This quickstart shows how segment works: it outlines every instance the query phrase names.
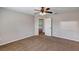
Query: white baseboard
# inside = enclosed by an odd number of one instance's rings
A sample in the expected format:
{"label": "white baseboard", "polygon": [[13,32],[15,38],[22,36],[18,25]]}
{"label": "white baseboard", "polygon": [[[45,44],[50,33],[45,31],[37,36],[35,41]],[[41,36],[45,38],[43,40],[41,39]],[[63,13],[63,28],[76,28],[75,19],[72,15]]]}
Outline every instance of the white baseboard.
{"label": "white baseboard", "polygon": [[65,39],[74,41],[79,42],[79,39],[74,39],[65,37],[53,35],[55,37],[57,37]]}
{"label": "white baseboard", "polygon": [[[13,42],[24,39],[25,38],[27,38],[35,35],[31,35],[29,36],[23,37],[13,40],[6,42],[0,44],[0,46],[3,45]],[[65,37],[53,35],[55,37],[57,37],[65,39],[74,41],[79,42],[79,39],[73,39]]]}
{"label": "white baseboard", "polygon": [[27,38],[35,35],[31,35],[29,36],[23,37],[13,40],[6,42],[0,44],[0,46],[5,45],[9,43],[15,42],[16,41],[21,40],[25,38]]}

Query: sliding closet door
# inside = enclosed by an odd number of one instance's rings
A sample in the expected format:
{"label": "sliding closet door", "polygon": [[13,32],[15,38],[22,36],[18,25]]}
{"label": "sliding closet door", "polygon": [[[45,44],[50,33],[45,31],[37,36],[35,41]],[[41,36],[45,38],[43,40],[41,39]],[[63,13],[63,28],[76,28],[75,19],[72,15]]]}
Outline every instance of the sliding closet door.
{"label": "sliding closet door", "polygon": [[51,18],[45,18],[44,21],[44,27],[45,35],[50,36],[51,36]]}

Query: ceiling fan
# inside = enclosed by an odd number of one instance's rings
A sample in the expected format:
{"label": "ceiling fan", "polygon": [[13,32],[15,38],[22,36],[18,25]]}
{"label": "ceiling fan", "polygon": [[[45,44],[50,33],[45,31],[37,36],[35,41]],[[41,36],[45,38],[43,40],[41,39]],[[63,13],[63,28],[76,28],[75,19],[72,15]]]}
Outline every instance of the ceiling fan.
{"label": "ceiling fan", "polygon": [[52,14],[54,12],[50,11],[50,8],[46,7],[41,7],[41,9],[40,10],[36,9],[34,10],[37,11],[42,15],[48,14]]}

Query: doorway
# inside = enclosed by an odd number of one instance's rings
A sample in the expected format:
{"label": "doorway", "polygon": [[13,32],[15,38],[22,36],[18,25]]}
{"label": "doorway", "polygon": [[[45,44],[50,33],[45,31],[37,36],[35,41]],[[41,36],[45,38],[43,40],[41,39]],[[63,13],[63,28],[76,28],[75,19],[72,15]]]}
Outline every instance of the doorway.
{"label": "doorway", "polygon": [[44,19],[39,19],[39,28],[38,32],[39,30],[39,35],[45,35],[44,28]]}
{"label": "doorway", "polygon": [[39,29],[38,32],[39,30],[39,35],[43,35],[52,36],[52,23],[51,18],[46,18],[42,19],[39,19]]}

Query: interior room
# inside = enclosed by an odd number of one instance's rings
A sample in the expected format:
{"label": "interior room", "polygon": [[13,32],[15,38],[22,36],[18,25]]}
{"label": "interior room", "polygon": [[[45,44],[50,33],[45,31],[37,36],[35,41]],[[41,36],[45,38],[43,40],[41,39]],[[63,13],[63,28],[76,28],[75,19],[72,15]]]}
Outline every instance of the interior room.
{"label": "interior room", "polygon": [[0,51],[79,51],[79,7],[0,7]]}

